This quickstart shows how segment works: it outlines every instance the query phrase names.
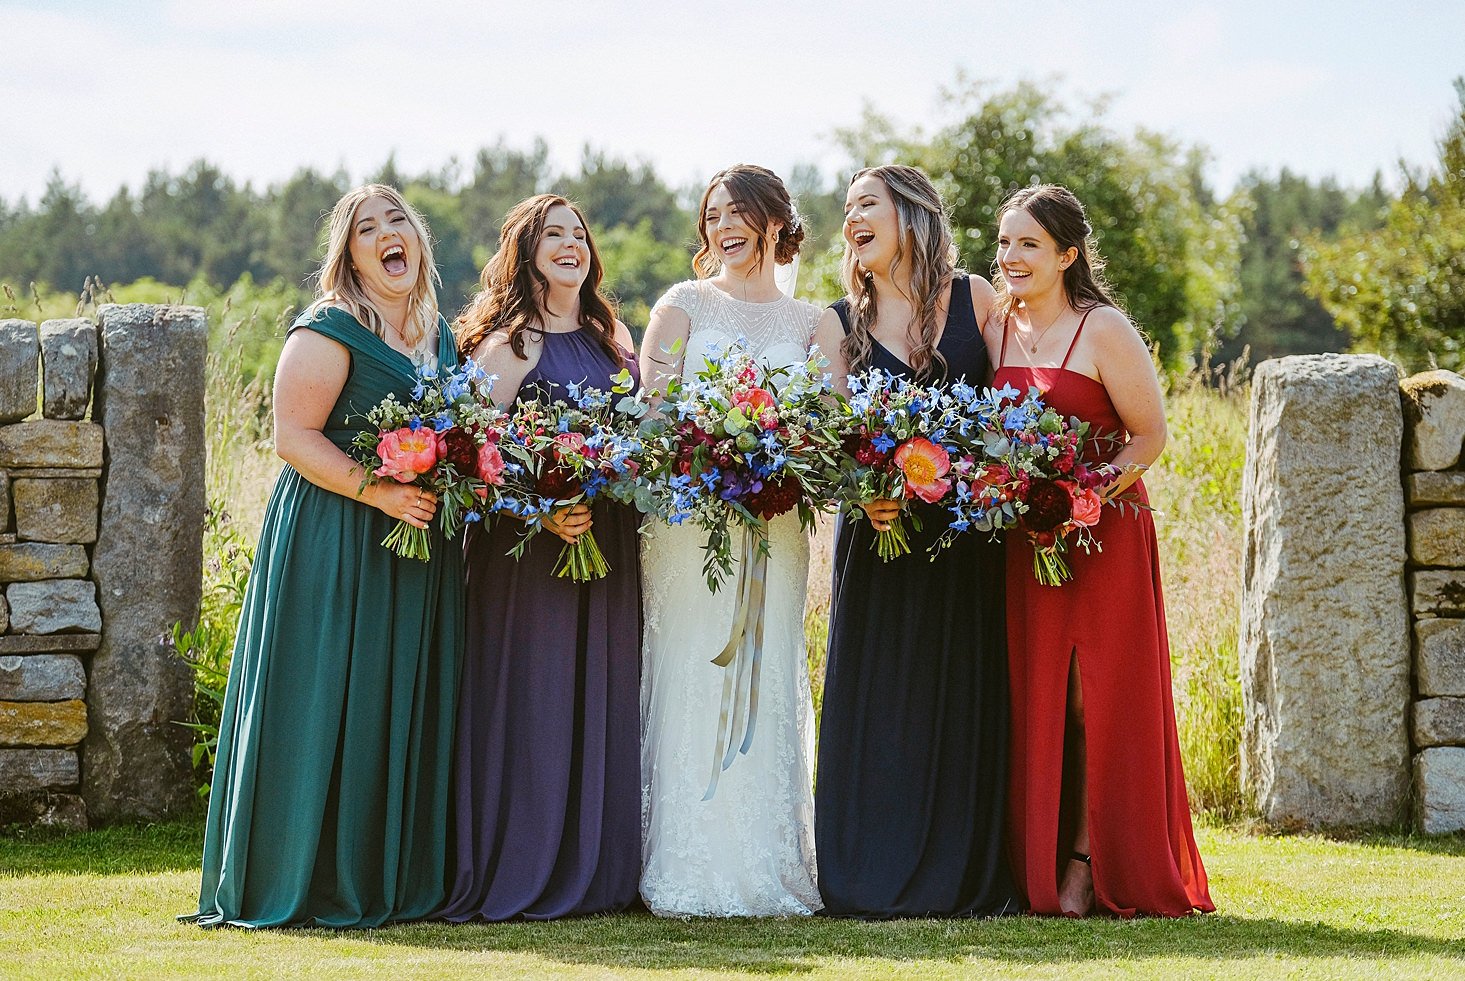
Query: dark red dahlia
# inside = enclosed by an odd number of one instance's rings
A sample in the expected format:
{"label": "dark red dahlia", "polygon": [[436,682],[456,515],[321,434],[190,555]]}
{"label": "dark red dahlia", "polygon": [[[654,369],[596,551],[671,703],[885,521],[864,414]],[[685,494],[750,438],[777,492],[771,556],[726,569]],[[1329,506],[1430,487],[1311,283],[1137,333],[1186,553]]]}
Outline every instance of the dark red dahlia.
{"label": "dark red dahlia", "polygon": [[798,504],[801,494],[801,488],[797,480],[771,481],[764,481],[762,488],[746,498],[745,505],[751,512],[766,520],[779,516],[793,509]]}
{"label": "dark red dahlia", "polygon": [[560,500],[577,495],[581,492],[581,484],[572,471],[558,467],[547,467],[541,474],[536,484],[536,492],[544,497]]}
{"label": "dark red dahlia", "polygon": [[1029,509],[1023,516],[1023,522],[1027,529],[1038,534],[1051,533],[1070,519],[1072,515],[1072,500],[1067,490],[1054,481],[1043,477],[1032,481],[1024,497]]}
{"label": "dark red dahlia", "polygon": [[457,471],[460,475],[473,475],[475,471],[478,449],[476,441],[469,433],[460,427],[455,426],[441,433],[445,448],[445,458]]}

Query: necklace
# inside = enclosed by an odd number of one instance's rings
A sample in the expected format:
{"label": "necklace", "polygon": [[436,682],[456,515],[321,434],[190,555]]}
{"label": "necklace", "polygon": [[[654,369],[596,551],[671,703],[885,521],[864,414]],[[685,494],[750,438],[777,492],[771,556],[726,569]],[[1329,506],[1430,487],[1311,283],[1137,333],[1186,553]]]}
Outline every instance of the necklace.
{"label": "necklace", "polygon": [[[1036,354],[1042,341],[1055,324],[1066,314],[1067,308],[1065,307],[1058,312],[1048,325],[1036,332],[1036,336],[1029,345],[1029,350],[1031,354]],[[1032,322],[1030,314],[1030,332]]]}

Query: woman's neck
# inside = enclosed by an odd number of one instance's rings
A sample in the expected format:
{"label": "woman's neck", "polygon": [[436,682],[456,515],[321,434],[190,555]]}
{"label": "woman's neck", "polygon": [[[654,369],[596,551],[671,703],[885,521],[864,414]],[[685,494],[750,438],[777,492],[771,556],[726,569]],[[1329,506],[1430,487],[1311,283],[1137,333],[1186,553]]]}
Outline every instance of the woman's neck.
{"label": "woman's neck", "polygon": [[581,303],[578,289],[555,286],[551,286],[545,297],[540,316],[543,328],[550,332],[572,332],[581,326]]}
{"label": "woman's neck", "polygon": [[365,296],[377,313],[384,321],[388,332],[393,333],[405,344],[405,335],[410,313],[410,297],[384,297],[367,289]]}
{"label": "woman's neck", "polygon": [[735,270],[724,267],[713,279],[714,284],[733,297],[752,302],[767,302],[778,299],[782,294],[776,283],[772,255],[768,254],[756,267],[746,270]]}
{"label": "woman's neck", "polygon": [[1056,288],[1021,301],[1021,305],[1030,325],[1050,325],[1067,312],[1071,305],[1065,292],[1060,288]]}

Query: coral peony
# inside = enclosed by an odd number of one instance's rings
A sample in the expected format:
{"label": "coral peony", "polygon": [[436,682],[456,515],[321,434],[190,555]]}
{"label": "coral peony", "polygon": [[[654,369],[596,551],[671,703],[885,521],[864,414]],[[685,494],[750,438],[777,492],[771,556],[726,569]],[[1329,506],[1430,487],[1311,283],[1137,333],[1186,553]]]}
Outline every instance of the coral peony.
{"label": "coral peony", "polygon": [[411,483],[418,477],[432,470],[442,456],[444,448],[442,438],[426,426],[416,429],[404,427],[399,429],[381,433],[377,449],[377,455],[383,464],[372,473],[379,477],[389,477],[401,483]]}
{"label": "coral peony", "polygon": [[490,486],[501,486],[504,481],[503,475],[505,468],[505,462],[497,445],[492,439],[478,449],[477,460],[477,476]]}
{"label": "coral peony", "polygon": [[943,479],[950,469],[950,457],[944,448],[924,438],[916,437],[907,441],[895,450],[893,462],[904,473],[906,496],[917,497],[929,503],[937,503],[950,490],[950,480]]}
{"label": "coral peony", "polygon": [[1092,527],[1099,522],[1102,510],[1102,500],[1095,490],[1082,488],[1077,485],[1070,485],[1068,489],[1071,500],[1071,519],[1074,524],[1083,527]]}

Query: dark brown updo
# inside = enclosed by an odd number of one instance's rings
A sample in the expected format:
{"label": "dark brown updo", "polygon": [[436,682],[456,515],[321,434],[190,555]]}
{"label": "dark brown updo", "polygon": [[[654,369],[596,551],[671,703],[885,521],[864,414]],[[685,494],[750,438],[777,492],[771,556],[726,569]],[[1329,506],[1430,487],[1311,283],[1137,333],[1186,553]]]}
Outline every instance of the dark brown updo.
{"label": "dark brown updo", "polygon": [[[720,186],[725,186],[747,224],[755,230],[761,230],[774,223],[782,224],[774,245],[775,264],[788,264],[798,255],[805,233],[802,221],[782,180],[770,170],[756,165],[740,164],[721,171],[710,180],[701,198],[697,216],[699,248],[694,257],[694,269],[701,279],[717,274],[719,267],[707,235],[705,218],[709,197]],[[755,265],[764,261],[766,238],[759,233],[755,240]]]}

